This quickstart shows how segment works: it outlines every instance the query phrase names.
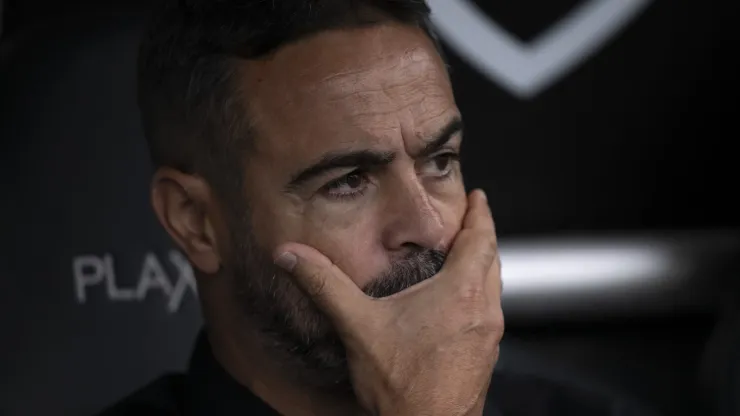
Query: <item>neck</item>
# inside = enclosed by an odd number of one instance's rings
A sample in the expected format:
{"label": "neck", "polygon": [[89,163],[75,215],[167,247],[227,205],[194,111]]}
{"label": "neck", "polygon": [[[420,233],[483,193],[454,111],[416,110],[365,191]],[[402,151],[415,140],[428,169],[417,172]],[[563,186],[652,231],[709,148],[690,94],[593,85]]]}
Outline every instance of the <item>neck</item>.
{"label": "neck", "polygon": [[208,336],[215,357],[224,369],[238,382],[282,415],[288,416],[335,415],[365,415],[355,400],[354,396],[339,392],[326,391],[300,384],[294,378],[289,376],[291,372],[276,362],[274,356],[261,346],[256,335],[244,335],[239,331],[225,331],[215,327],[209,327]]}

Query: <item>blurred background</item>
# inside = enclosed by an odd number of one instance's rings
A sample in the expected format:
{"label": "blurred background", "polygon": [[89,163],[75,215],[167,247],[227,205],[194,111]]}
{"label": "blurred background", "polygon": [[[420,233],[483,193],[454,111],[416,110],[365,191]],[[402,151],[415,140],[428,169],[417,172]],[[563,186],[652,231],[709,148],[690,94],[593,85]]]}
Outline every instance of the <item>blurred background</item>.
{"label": "blurred background", "polygon": [[[738,82],[736,19],[729,2],[672,0],[433,0],[434,20],[446,50],[458,102],[467,123],[463,162],[467,185],[487,190],[501,240],[507,334],[503,342],[500,367],[544,376],[633,398],[665,415],[740,415],[740,234],[736,102]],[[135,64],[137,43],[150,1],[0,0],[0,130],[2,187],[0,261],[0,415],[90,415],[166,371],[184,369],[201,322],[190,268],[157,224],[147,202],[150,168],[135,101]]]}

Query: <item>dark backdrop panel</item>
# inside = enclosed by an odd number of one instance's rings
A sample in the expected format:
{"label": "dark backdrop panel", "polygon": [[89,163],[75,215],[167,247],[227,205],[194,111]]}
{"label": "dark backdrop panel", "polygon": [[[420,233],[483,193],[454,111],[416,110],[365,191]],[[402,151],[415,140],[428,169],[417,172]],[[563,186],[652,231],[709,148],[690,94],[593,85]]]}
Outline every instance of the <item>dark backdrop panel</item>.
{"label": "dark backdrop panel", "polygon": [[[527,99],[518,98],[470,66],[453,48],[447,47],[455,89],[467,126],[463,164],[469,186],[481,186],[490,192],[498,228],[503,235],[581,230],[685,228],[737,225],[740,204],[734,196],[737,153],[731,150],[738,132],[733,101],[737,90],[737,64],[732,62],[736,37],[726,4],[718,1],[697,2],[656,0],[592,56],[547,89]],[[502,2],[480,0],[476,3],[492,19],[521,38],[529,41],[581,2],[571,0]]]}
{"label": "dark backdrop panel", "polygon": [[[136,39],[141,13],[117,13],[111,2],[85,1],[16,0],[5,4],[4,44],[0,52],[0,143],[3,151],[2,178],[10,178],[2,205],[3,254],[0,258],[1,318],[7,341],[1,349],[3,386],[0,414],[83,414],[127,393],[160,372],[183,367],[199,320],[196,299],[189,292],[175,314],[167,309],[170,298],[155,290],[139,299],[114,300],[104,281],[87,289],[88,299],[81,304],[75,288],[74,258],[113,256],[118,287],[137,287],[149,252],[154,253],[175,285],[179,273],[168,257],[171,244],[154,219],[147,202],[148,165],[133,96]],[[737,93],[734,22],[726,4],[716,0],[698,2],[655,0],[612,39],[547,88],[523,99],[470,65],[465,56],[445,41],[456,93],[467,127],[463,159],[467,185],[488,190],[504,245],[508,236],[581,232],[706,228],[738,226],[734,141],[738,135],[733,104]],[[676,413],[688,403],[695,405],[693,375],[712,318],[704,316],[690,320],[690,338],[683,316],[648,325],[611,328],[604,323],[567,330],[514,331],[510,351],[530,350],[589,372]],[[586,2],[566,0],[502,2],[478,0],[478,10],[526,44]],[[615,337],[620,339],[620,348],[612,348]],[[629,363],[616,372],[617,362]]]}

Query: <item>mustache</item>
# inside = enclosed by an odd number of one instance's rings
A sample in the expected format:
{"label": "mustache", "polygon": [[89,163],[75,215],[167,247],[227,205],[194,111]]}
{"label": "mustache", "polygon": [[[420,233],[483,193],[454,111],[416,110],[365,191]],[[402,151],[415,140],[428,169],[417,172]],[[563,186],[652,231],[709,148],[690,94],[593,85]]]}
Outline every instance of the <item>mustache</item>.
{"label": "mustache", "polygon": [[374,279],[362,289],[366,295],[376,298],[381,298],[393,295],[432,277],[438,273],[444,264],[446,257],[444,252],[437,250],[422,250],[411,253],[401,260],[394,263],[391,268],[378,277]]}

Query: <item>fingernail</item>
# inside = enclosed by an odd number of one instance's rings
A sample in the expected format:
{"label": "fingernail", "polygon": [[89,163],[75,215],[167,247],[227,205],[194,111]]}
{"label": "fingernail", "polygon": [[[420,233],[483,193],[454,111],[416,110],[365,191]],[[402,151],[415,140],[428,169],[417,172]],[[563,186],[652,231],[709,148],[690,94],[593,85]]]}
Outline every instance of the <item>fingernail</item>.
{"label": "fingernail", "polygon": [[482,196],[484,201],[487,202],[487,197],[486,193],[483,189],[479,189],[479,191],[481,195]]}
{"label": "fingernail", "polygon": [[293,269],[297,263],[297,257],[292,253],[288,252],[284,252],[279,256],[275,259],[275,264],[289,272],[293,270]]}

